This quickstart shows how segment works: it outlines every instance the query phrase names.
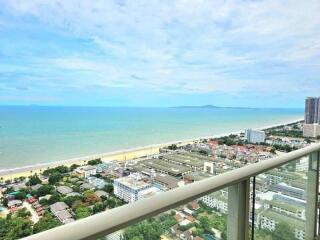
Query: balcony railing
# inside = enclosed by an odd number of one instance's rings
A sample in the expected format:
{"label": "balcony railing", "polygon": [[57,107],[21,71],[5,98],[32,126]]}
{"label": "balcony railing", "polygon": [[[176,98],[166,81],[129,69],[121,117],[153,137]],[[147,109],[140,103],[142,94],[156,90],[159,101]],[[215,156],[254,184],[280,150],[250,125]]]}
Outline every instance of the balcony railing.
{"label": "balcony railing", "polygon": [[285,166],[302,158],[306,159],[305,174],[304,180],[306,184],[305,197],[305,213],[305,222],[304,229],[301,233],[297,232],[301,239],[312,240],[317,239],[318,203],[319,162],[320,144],[312,144],[314,145],[270,159],[256,163],[240,168],[181,187],[120,207],[106,211],[84,219],[24,238],[30,240],[62,240],[97,239],[105,236],[149,218],[180,206],[227,187],[228,191],[227,240],[245,240],[254,238],[253,232],[256,227],[250,228],[250,223],[256,221],[254,212],[255,206],[250,208],[250,202],[255,201],[255,188],[250,185],[250,180],[261,174],[273,169]]}

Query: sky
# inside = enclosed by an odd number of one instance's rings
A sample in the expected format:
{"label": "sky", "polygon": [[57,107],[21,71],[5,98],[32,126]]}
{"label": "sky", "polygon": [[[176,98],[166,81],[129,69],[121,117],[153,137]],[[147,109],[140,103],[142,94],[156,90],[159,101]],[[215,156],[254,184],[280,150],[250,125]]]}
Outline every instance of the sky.
{"label": "sky", "polygon": [[39,0],[0,0],[0,105],[32,105],[113,106],[128,106],[159,107],[189,105],[207,105],[250,107],[303,107],[305,96],[320,96],[320,0],[298,0],[171,0]]}

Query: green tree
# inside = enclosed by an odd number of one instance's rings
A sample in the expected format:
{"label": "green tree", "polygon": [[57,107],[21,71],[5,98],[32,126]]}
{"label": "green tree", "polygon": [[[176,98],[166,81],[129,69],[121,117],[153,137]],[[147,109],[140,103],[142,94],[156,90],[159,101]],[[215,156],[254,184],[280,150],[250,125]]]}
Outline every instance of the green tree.
{"label": "green tree", "polygon": [[168,148],[170,150],[177,150],[177,148],[178,148],[176,144],[171,144],[173,145],[169,145]]}
{"label": "green tree", "polygon": [[77,168],[81,166],[77,164],[72,164],[70,167],[70,171],[73,171]]}
{"label": "green tree", "polygon": [[151,222],[147,221],[143,221],[143,222],[126,229],[123,235],[124,239],[124,240],[139,239],[158,240],[160,239],[160,237],[164,232],[164,230],[161,225],[158,221],[153,221]]}
{"label": "green tree", "polygon": [[40,197],[40,196],[44,196],[48,194],[52,194],[54,191],[54,187],[51,185],[44,185],[42,186],[37,190],[36,195]]}
{"label": "green tree", "polygon": [[25,218],[27,218],[31,216],[31,213],[25,208],[21,209],[16,212],[16,217]]}
{"label": "green tree", "polygon": [[60,181],[62,178],[62,174],[57,172],[58,173],[53,173],[53,174],[49,176],[49,184],[53,185]]}
{"label": "green tree", "polygon": [[70,207],[74,206],[72,205],[77,201],[81,201],[81,203],[84,198],[83,196],[69,196],[64,198],[63,197],[63,201]]}
{"label": "green tree", "polygon": [[84,207],[80,207],[75,210],[76,218],[79,219],[87,217],[91,215],[91,209],[87,207],[83,206]]}
{"label": "green tree", "polygon": [[109,198],[103,203],[107,206],[106,207],[110,209],[116,207],[116,203],[117,204],[115,199],[111,198]]}
{"label": "green tree", "polygon": [[112,184],[107,184],[104,186],[104,190],[109,193],[113,193],[114,188]]}
{"label": "green tree", "polygon": [[56,227],[60,225],[60,222],[51,215],[50,213],[46,212],[44,216],[35,224],[33,229],[34,233],[38,233],[52,228]]}
{"label": "green tree", "polygon": [[27,183],[28,186],[33,186],[41,183],[42,182],[38,175],[36,174],[33,175],[29,177],[29,181]]}
{"label": "green tree", "polygon": [[15,195],[15,199],[22,200],[24,200],[26,197],[26,193],[27,195],[26,191],[24,191],[23,189],[21,190]]}
{"label": "green tree", "polygon": [[[3,206],[7,207],[8,205],[8,199],[7,198],[3,198],[1,199]],[[0,236],[1,236],[1,235],[0,234]]]}
{"label": "green tree", "polygon": [[12,240],[19,239],[25,237],[26,237],[32,234],[32,224],[31,220],[18,217],[14,217],[12,218],[10,217],[5,220],[1,220],[0,223],[0,233],[1,239],[8,240]]}
{"label": "green tree", "polygon": [[276,225],[275,231],[272,232],[272,239],[275,240],[280,240],[295,239],[294,231],[293,230],[288,224],[284,222],[281,222]]}
{"label": "green tree", "polygon": [[198,236],[202,237],[205,231],[203,228],[196,228],[196,229],[192,231],[193,235],[194,236]]}
{"label": "green tree", "polygon": [[105,210],[105,207],[103,203],[96,203],[95,205],[94,203],[93,210],[94,215],[95,214],[101,212]]}
{"label": "green tree", "polygon": [[69,168],[65,166],[59,166],[57,167],[48,169],[44,171],[43,170],[43,175],[46,176],[50,176],[50,175],[59,173],[61,174],[65,174],[69,172]]}
{"label": "green tree", "polygon": [[101,201],[100,197],[97,196],[94,192],[95,191],[89,190],[88,190],[83,193],[84,197],[84,201],[89,204],[91,205],[97,202],[100,202]]}
{"label": "green tree", "polygon": [[141,236],[135,236],[131,239],[134,240],[143,240],[145,239]]}
{"label": "green tree", "polygon": [[212,227],[210,223],[210,221],[208,217],[206,216],[201,216],[203,217],[199,217],[201,218],[199,219],[201,227],[207,231],[211,231],[210,230]]}
{"label": "green tree", "polygon": [[88,161],[88,165],[94,165],[101,164],[102,163],[101,159],[96,159]]}
{"label": "green tree", "polygon": [[53,204],[60,201],[61,199],[61,198],[58,194],[54,194],[49,198],[48,203],[49,204]]}

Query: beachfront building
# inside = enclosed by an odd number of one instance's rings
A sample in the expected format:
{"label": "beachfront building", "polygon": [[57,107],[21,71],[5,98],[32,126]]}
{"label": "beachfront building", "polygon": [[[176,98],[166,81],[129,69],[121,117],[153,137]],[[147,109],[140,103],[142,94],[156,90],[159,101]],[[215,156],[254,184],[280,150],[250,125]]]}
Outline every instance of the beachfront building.
{"label": "beachfront building", "polygon": [[75,170],[76,174],[81,177],[87,178],[93,175],[96,175],[97,173],[97,168],[95,166],[87,165],[88,166],[83,166],[79,167]]}
{"label": "beachfront building", "polygon": [[305,101],[305,123],[303,126],[303,136],[306,137],[315,137],[320,136],[320,97],[308,97]]}
{"label": "beachfront building", "polygon": [[144,181],[143,182],[143,178],[140,174],[136,173],[134,173],[128,176],[116,179],[115,179],[113,184],[114,186],[114,194],[121,199],[129,203],[137,201],[141,196],[141,192],[152,187],[152,185],[151,184]]}
{"label": "beachfront building", "polygon": [[245,140],[246,140],[250,143],[254,143],[254,144],[258,143],[262,143],[266,141],[265,140],[266,136],[264,131],[248,129],[246,129],[245,132]]}
{"label": "beachfront building", "polygon": [[320,97],[307,97],[305,101],[305,124],[313,124],[315,123],[320,124]]}
{"label": "beachfront building", "polygon": [[315,138],[319,136],[320,136],[320,125],[316,123],[312,124],[304,124],[303,129],[303,136],[306,137],[311,137]]}

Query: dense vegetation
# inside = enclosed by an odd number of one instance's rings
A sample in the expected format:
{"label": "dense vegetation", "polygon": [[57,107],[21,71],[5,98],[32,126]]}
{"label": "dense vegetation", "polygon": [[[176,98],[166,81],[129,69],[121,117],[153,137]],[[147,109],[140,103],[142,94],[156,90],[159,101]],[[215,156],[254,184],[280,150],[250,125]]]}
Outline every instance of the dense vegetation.
{"label": "dense vegetation", "polygon": [[177,222],[173,215],[167,214],[163,214],[158,217],[147,220],[144,221],[140,223],[130,227],[125,230],[123,237],[124,240],[142,240],[146,239],[151,240],[159,240],[161,235],[165,233],[170,230],[171,227],[177,223]]}
{"label": "dense vegetation", "polygon": [[303,132],[300,130],[288,130],[282,129],[280,130],[272,130],[268,131],[268,134],[275,136],[289,137],[296,138],[303,138]]}
{"label": "dense vegetation", "polygon": [[88,165],[94,165],[101,164],[102,163],[101,159],[96,159],[88,161]]}
{"label": "dense vegetation", "polygon": [[273,149],[280,151],[289,152],[294,151],[292,150],[297,150],[297,148],[293,146],[293,147],[287,144],[285,145],[281,145],[276,144],[272,145]]}
{"label": "dense vegetation", "polygon": [[240,139],[239,136],[232,134],[228,136],[224,136],[217,139],[213,139],[218,141],[219,145],[225,145],[229,146],[236,145],[244,145],[246,142]]}
{"label": "dense vegetation", "polygon": [[173,145],[169,145],[167,148],[170,150],[177,150],[178,148],[176,144],[171,144]]}

